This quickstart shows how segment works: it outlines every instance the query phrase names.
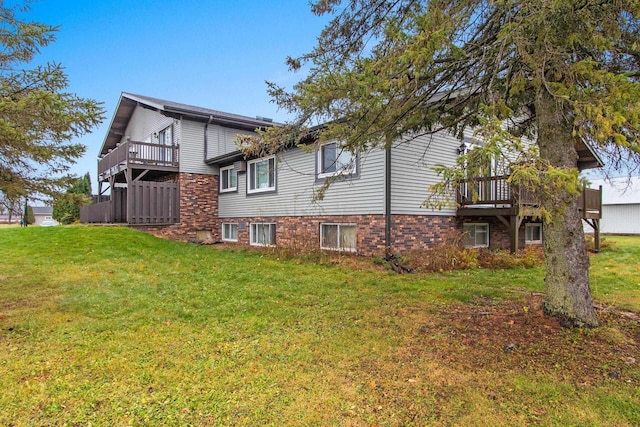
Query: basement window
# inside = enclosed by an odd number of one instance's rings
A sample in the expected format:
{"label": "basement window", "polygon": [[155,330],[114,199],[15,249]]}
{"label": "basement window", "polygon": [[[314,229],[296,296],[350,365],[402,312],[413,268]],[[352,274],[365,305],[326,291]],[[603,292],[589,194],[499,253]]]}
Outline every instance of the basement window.
{"label": "basement window", "polygon": [[274,246],[276,240],[275,227],[275,223],[252,223],[250,227],[250,244],[258,246]]}
{"label": "basement window", "polygon": [[238,223],[222,223],[222,241],[238,242]]}
{"label": "basement window", "polygon": [[320,224],[320,245],[321,249],[344,251],[355,252],[357,243],[356,224]]}
{"label": "basement window", "polygon": [[465,247],[470,248],[485,248],[489,246],[489,225],[485,223],[465,223],[463,226],[463,243]]}
{"label": "basement window", "polygon": [[525,244],[542,244],[542,223],[526,223],[525,226]]}

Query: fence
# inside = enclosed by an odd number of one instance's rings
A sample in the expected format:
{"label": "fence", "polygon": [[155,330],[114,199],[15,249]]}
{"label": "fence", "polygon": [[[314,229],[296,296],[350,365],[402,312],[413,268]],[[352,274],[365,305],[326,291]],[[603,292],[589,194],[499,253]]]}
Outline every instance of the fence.
{"label": "fence", "polygon": [[179,222],[179,194],[178,183],[172,182],[134,181],[129,184],[127,189],[123,188],[114,188],[109,200],[104,201],[81,207],[80,214],[81,223],[117,223],[140,224],[171,224]]}

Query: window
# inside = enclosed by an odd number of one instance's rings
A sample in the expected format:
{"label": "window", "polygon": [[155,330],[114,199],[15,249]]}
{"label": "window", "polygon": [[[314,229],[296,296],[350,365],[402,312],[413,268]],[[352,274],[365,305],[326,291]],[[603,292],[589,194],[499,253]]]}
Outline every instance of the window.
{"label": "window", "polygon": [[232,166],[228,166],[220,169],[220,192],[226,192],[237,191],[237,172],[232,164]]}
{"label": "window", "polygon": [[173,145],[172,126],[170,126],[158,132],[158,144],[163,145]]}
{"label": "window", "polygon": [[271,246],[275,245],[275,224],[271,223],[252,223],[250,230],[250,245],[267,246]]}
{"label": "window", "polygon": [[356,173],[356,157],[350,152],[344,149],[334,142],[322,145],[318,151],[317,166],[318,177],[322,178],[330,176],[343,175],[351,175]]}
{"label": "window", "polygon": [[352,224],[321,224],[320,235],[320,243],[321,249],[325,249],[347,251],[355,252],[357,240],[356,235],[356,225]]}
{"label": "window", "polygon": [[[158,139],[158,145],[163,146],[169,147],[173,145],[173,137],[172,126],[170,126],[157,133]],[[154,160],[158,160],[162,162],[173,162],[173,152],[172,148],[156,147],[158,152],[155,158],[156,154],[153,154]]]}
{"label": "window", "polygon": [[248,176],[247,178],[248,182],[247,193],[256,193],[270,191],[275,191],[276,182],[275,169],[275,157],[252,160],[248,162]]}
{"label": "window", "polygon": [[526,223],[525,226],[525,244],[542,244],[542,224],[538,223]]}
{"label": "window", "polygon": [[477,248],[489,246],[489,228],[488,224],[466,223],[463,227],[464,234],[463,237],[463,243],[465,247]]}
{"label": "window", "polygon": [[237,242],[238,238],[238,224],[234,223],[223,223],[222,226],[222,240],[225,241],[232,241]]}

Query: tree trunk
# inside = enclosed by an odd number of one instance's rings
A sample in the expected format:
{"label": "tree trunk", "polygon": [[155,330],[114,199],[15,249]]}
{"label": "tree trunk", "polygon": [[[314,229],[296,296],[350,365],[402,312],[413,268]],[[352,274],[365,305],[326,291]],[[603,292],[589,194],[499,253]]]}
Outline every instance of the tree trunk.
{"label": "tree trunk", "polygon": [[[591,327],[599,326],[589,286],[589,259],[584,240],[583,227],[576,189],[568,185],[551,183],[541,194],[542,204],[549,213],[549,220],[544,223],[544,246],[546,273],[545,278],[546,291],[545,312],[560,319],[566,326]],[[541,158],[549,162],[550,166],[563,169],[569,174],[576,171],[578,155],[575,146],[575,138],[572,134],[571,116],[562,106],[562,101],[552,96],[542,87],[536,99],[536,113],[538,125],[538,143]]]}

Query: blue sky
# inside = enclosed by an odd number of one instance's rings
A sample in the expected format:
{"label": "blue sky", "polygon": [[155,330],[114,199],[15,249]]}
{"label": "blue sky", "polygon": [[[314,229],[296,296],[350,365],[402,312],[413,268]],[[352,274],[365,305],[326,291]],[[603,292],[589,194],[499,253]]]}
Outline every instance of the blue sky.
{"label": "blue sky", "polygon": [[98,1],[40,0],[31,5],[32,10],[24,16],[28,19],[60,26],[56,42],[44,48],[36,62],[55,61],[64,65],[70,84],[69,90],[83,97],[95,99],[104,103],[107,117],[101,126],[77,140],[87,146],[87,152],[71,170],[78,175],[90,172],[95,190],[97,156],[121,92],[135,93],[250,116],[265,116],[281,122],[287,118],[270,100],[266,92],[265,79],[288,87],[303,76],[289,72],[285,64],[286,57],[299,55],[310,51],[328,18],[313,15],[306,0],[221,0],[172,2],[163,0],[149,1]]}

